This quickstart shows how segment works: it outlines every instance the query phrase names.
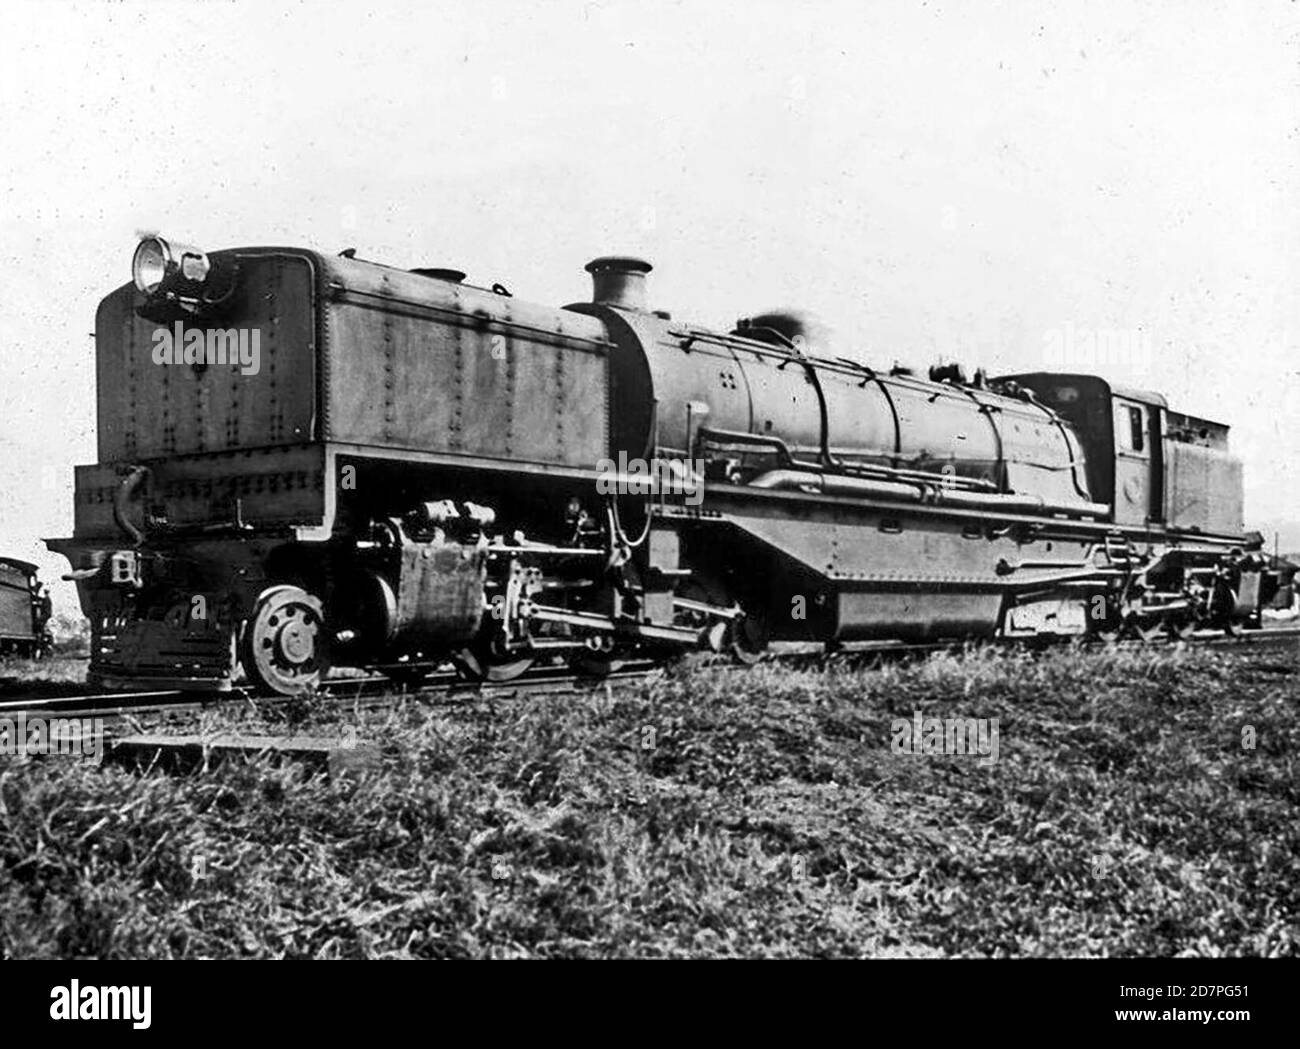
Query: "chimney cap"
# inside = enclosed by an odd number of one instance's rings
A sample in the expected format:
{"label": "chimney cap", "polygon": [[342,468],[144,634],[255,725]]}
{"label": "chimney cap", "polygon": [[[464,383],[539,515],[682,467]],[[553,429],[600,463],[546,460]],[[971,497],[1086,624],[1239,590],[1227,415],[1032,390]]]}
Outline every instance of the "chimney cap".
{"label": "chimney cap", "polygon": [[649,262],[636,257],[611,255],[595,258],[584,267],[586,272],[594,274],[602,272],[615,271],[638,273],[649,273],[653,267]]}

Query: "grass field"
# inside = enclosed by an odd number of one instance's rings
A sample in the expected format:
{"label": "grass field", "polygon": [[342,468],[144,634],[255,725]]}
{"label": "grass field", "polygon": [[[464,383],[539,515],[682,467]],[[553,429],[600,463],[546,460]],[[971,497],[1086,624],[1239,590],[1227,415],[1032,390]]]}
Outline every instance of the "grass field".
{"label": "grass field", "polygon": [[[141,775],[64,758],[0,759],[0,954],[13,957],[170,957],[1295,955],[1300,952],[1300,764],[1300,652],[1272,650],[1241,655],[1207,650],[972,652],[876,669],[678,668],[657,682],[609,695],[404,707],[381,714],[307,714],[297,728],[320,735],[350,724],[388,750],[381,770],[335,781],[267,761],[228,763],[199,776]],[[891,722],[923,716],[998,719],[998,760],[893,753]],[[256,710],[209,718],[209,728],[267,727]]]}

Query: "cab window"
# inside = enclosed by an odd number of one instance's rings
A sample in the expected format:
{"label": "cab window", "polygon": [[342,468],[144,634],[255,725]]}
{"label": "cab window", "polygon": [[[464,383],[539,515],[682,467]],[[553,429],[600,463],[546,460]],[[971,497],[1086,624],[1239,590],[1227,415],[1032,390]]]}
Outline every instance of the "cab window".
{"label": "cab window", "polygon": [[1138,453],[1145,451],[1144,414],[1142,407],[1124,404],[1117,405],[1116,418],[1116,440],[1120,450]]}

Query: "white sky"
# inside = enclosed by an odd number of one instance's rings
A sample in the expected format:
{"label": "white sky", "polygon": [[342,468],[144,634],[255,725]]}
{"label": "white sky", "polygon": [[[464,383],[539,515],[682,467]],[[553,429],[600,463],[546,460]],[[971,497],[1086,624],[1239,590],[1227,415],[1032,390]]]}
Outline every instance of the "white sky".
{"label": "white sky", "polygon": [[342,249],[398,265],[450,265],[556,306],[590,294],[582,265],[594,255],[630,251],[652,260],[651,303],[717,326],[774,304],[810,307],[840,331],[837,354],[924,366],[941,356],[998,371],[1044,369],[1054,333],[1116,329],[1149,340],[1150,353],[1106,362],[1107,378],[1166,392],[1173,407],[1227,421],[1246,464],[1248,522],[1300,549],[1300,59],[1300,19],[1293,3],[865,4],[861,0],[658,2],[237,3],[6,3],[0,51],[0,551],[66,570],[36,539],[71,533],[71,463],[95,460],[91,329],[98,299],[127,279],[136,230],[157,230],[208,248],[276,242]]}

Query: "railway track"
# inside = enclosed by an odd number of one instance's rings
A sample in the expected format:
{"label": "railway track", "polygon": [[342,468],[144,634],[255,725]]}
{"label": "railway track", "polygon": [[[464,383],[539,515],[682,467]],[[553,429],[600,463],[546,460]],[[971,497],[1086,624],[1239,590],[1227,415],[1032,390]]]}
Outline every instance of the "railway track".
{"label": "railway track", "polygon": [[[507,682],[467,682],[453,672],[437,673],[417,687],[400,686],[384,676],[331,679],[308,702],[321,699],[334,704],[348,703],[376,709],[404,699],[430,703],[486,697],[509,697],[524,691],[531,695],[589,691],[608,687],[622,687],[651,679],[662,667],[637,661],[596,680],[553,668],[533,671]],[[259,696],[246,689],[237,687],[225,693],[199,693],[184,691],[113,692],[14,698],[0,701],[0,718],[34,717],[93,718],[121,721],[152,715],[191,714],[248,704],[264,709],[304,702],[297,697]]]}
{"label": "railway track", "polygon": [[[526,695],[580,694],[607,688],[621,688],[647,681],[663,671],[663,665],[637,660],[601,678],[582,676],[562,668],[536,668],[508,682],[470,682],[453,671],[437,672],[418,686],[403,686],[382,675],[330,679],[306,702],[352,703],[355,707],[375,709],[408,699],[427,704],[468,701],[475,698]],[[147,716],[193,714],[250,703],[264,709],[303,702],[295,697],[258,696],[238,686],[226,693],[198,693],[182,691],[113,692],[7,698],[0,701],[0,718],[34,717],[99,718],[115,723],[128,723]],[[764,659],[795,664],[840,660],[865,663],[917,657],[940,652],[960,652],[965,643],[944,641],[928,643],[868,642],[829,652],[819,645],[785,645]],[[1265,648],[1300,644],[1300,626],[1243,632],[1235,635],[1209,634],[1181,640],[1128,640],[1109,643],[1120,649],[1164,649],[1180,645],[1216,648]],[[732,665],[721,657],[706,658],[701,665]],[[1023,647],[1023,642],[1005,642],[1006,647]]]}

